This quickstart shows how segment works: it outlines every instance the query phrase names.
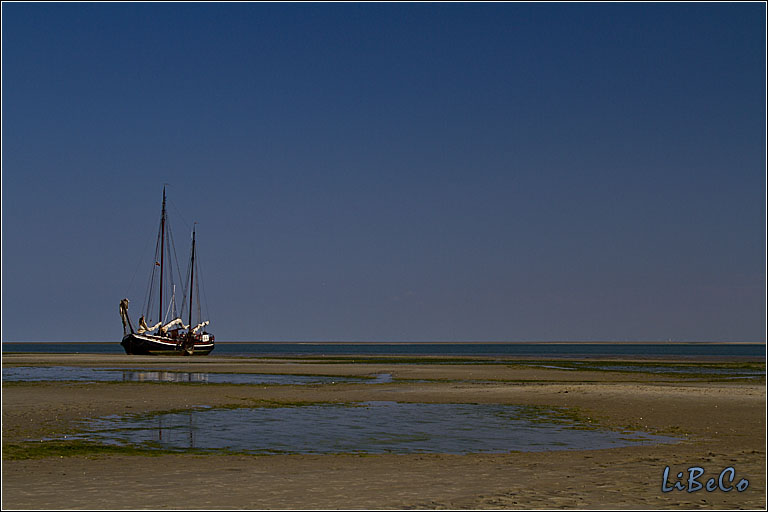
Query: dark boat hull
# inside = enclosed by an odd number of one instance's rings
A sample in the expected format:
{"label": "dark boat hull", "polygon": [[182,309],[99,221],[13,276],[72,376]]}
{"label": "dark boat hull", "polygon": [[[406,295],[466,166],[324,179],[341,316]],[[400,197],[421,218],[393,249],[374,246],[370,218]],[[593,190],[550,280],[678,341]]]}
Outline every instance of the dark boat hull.
{"label": "dark boat hull", "polygon": [[132,333],[123,337],[121,344],[128,355],[208,355],[214,348],[214,342],[194,343],[194,349],[191,354],[183,348],[179,341],[168,338],[158,336]]}

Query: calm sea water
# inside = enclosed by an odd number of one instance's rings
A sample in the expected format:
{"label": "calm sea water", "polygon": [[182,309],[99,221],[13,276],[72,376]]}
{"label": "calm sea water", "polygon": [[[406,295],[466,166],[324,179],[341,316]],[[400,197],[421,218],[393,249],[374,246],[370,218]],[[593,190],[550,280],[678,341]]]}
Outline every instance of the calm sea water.
{"label": "calm sea water", "polygon": [[[677,343],[457,343],[247,343],[218,342],[213,355],[228,356],[280,356],[362,355],[375,356],[400,355],[456,356],[514,356],[537,357],[597,357],[642,356],[649,357],[682,356],[739,357],[764,358],[766,354],[766,344]],[[4,343],[2,345],[2,353],[24,352],[43,353],[87,353],[96,354],[125,353],[119,342],[105,343]]]}

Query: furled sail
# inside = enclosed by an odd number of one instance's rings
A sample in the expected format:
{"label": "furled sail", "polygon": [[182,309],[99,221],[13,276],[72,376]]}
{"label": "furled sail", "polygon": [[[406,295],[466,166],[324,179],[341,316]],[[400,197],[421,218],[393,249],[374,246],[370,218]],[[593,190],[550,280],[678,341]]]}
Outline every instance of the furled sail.
{"label": "furled sail", "polygon": [[181,318],[177,318],[159,328],[160,332],[164,334],[168,329],[176,325],[183,325]]}
{"label": "furled sail", "polygon": [[193,328],[191,332],[196,333],[200,328],[209,324],[209,321],[204,321]]}
{"label": "furled sail", "polygon": [[144,316],[142,315],[139,320],[139,328],[138,333],[141,334],[148,331],[152,331],[156,329],[161,326],[162,322],[159,322],[151,327],[147,326]]}

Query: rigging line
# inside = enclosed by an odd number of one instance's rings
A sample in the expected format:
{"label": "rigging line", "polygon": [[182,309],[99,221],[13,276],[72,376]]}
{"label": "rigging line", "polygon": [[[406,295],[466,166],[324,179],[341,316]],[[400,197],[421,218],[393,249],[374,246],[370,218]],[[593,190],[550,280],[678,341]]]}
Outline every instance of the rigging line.
{"label": "rigging line", "polygon": [[[169,304],[169,308],[174,316],[176,312],[175,284],[174,281],[174,272],[173,261],[171,258],[171,249],[169,246],[168,250],[169,269],[169,283],[172,289],[171,300]],[[168,230],[169,234],[169,237],[172,241],[172,235],[170,235],[170,230]],[[166,318],[169,316],[166,312]]]}
{"label": "rigging line", "polygon": [[[186,311],[186,302],[189,285],[190,279],[190,275],[191,267],[188,265],[185,278],[184,285],[182,303],[181,315],[183,316]],[[191,258],[191,248],[190,250],[190,260]]]}
{"label": "rigging line", "polygon": [[199,268],[199,264],[197,260],[195,262],[195,268],[197,269],[198,279],[198,285],[196,288],[197,310],[197,311],[199,322],[203,321],[201,312],[200,291],[199,280],[200,282],[199,274],[200,276]]}
{"label": "rigging line", "polygon": [[[178,262],[174,239],[168,218],[166,216],[166,230],[168,234],[169,244],[168,251],[169,267],[169,280],[171,285],[175,291],[174,274],[174,269],[173,262],[176,261],[176,272],[179,278],[179,282],[181,282],[180,268]],[[171,298],[172,311],[175,316],[177,312],[175,293],[174,293]]]}
{"label": "rigging line", "polygon": [[[211,317],[206,294],[205,290],[204,281],[202,277],[202,272],[198,271],[199,282],[198,292],[200,288],[202,288],[203,294],[203,298],[205,302],[205,312],[208,319],[212,318]],[[198,270],[201,265],[199,262],[200,259],[199,254],[199,250],[197,255],[196,253],[196,261]],[[198,305],[200,306],[199,295],[198,293]],[[202,320],[202,314],[201,316],[201,322]]]}
{"label": "rigging line", "polygon": [[[172,300],[170,304],[169,302],[169,306],[165,314],[165,318],[168,318],[169,314],[171,311],[171,307],[173,306],[174,300]],[[164,319],[162,323],[166,323]],[[175,291],[175,286],[174,289]]]}
{"label": "rigging line", "polygon": [[154,288],[154,283],[158,262],[159,251],[160,253],[162,227],[163,221],[161,220],[158,229],[155,252],[154,251],[152,266],[152,270],[148,287],[143,306],[146,306],[145,318],[149,321],[152,317],[150,313],[150,309],[153,305],[153,297],[152,293]]}
{"label": "rigging line", "polygon": [[[179,282],[180,284],[181,280],[180,267],[178,261],[177,252],[175,246],[175,241],[173,237],[172,232],[169,227],[168,232],[169,230],[169,236],[173,252],[173,256],[176,263],[177,274]],[[170,252],[169,255],[170,257]]]}
{"label": "rigging line", "polygon": [[151,295],[154,283],[155,271],[155,266],[153,263],[153,269],[150,275],[150,279],[147,287],[147,291],[145,295],[144,304],[142,310],[144,314],[147,321],[151,323],[150,309],[153,303]]}
{"label": "rigging line", "polygon": [[184,217],[173,201],[172,199],[168,198],[168,200],[178,215],[179,220],[180,219],[187,229],[187,231],[191,231],[190,225],[187,223]]}
{"label": "rigging line", "polygon": [[[181,316],[183,317],[185,312],[189,313],[186,308],[187,298],[192,296],[193,290],[190,289],[190,283],[192,279],[192,268],[189,263],[187,269],[185,276],[181,312]],[[190,247],[188,262],[192,263],[192,257],[194,248]],[[179,266],[179,278],[181,282],[180,268]]]}
{"label": "rigging line", "polygon": [[148,236],[145,241],[145,244],[140,254],[140,259],[139,257],[138,262],[132,277],[127,291],[125,295],[127,297],[129,296],[135,280],[137,274],[142,262],[145,253],[149,243],[150,238]]}

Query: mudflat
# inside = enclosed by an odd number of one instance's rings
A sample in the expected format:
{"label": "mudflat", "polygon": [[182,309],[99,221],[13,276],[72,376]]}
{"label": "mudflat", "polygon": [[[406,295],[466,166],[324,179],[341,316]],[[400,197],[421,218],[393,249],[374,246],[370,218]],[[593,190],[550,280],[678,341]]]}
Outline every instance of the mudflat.
{"label": "mudflat", "polygon": [[[2,505],[4,509],[453,509],[517,509],[568,508],[599,509],[765,509],[766,503],[765,477],[766,379],[732,379],[665,373],[567,370],[532,366],[511,360],[474,364],[472,360],[438,362],[411,356],[406,364],[327,357],[308,360],[227,357],[167,358],[85,354],[4,354],[3,366],[71,366],[158,369],[177,371],[358,376],[390,373],[393,382],[308,385],[245,385],[126,382],[2,382]],[[441,403],[490,403],[569,408],[585,420],[605,428],[637,430],[679,437],[674,444],[644,444],[612,449],[453,455],[442,454],[330,455],[165,454],[92,452],[78,455],[32,450],[30,441],[74,434],[79,420],[115,414],[176,410],[201,406],[249,406],[265,401],[287,403],[381,401]],[[733,468],[735,480],[725,473],[725,488],[745,478],[749,483],[745,490],[662,491],[664,468],[669,467],[668,487],[688,475],[688,467],[702,467],[701,483],[719,476],[725,468]]]}

